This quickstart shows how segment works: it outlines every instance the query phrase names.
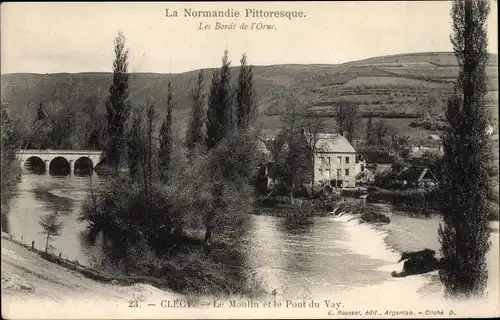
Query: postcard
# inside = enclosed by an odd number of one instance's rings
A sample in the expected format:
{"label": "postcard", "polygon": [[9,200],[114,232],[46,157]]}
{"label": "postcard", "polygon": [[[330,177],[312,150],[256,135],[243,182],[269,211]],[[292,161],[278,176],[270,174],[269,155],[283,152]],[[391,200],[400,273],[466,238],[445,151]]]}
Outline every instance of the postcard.
{"label": "postcard", "polygon": [[126,319],[297,318],[352,319],[500,317],[499,280],[498,21],[496,0],[449,1],[215,2],[4,2],[1,6],[1,136],[2,316],[7,319]]}

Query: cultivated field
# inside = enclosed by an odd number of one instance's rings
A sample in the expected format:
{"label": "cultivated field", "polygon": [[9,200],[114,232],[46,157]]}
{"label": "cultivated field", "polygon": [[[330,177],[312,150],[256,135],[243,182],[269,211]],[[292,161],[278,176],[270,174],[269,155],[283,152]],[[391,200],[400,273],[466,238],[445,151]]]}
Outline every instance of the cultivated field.
{"label": "cultivated field", "polygon": [[[259,118],[265,127],[276,127],[279,123],[274,116],[281,114],[287,96],[295,94],[299,102],[313,104],[318,112],[329,117],[334,115],[334,103],[339,100],[349,100],[358,104],[364,113],[374,112],[391,118],[401,134],[412,134],[420,128],[411,128],[407,125],[426,108],[430,96],[435,96],[442,100],[452,93],[454,80],[458,72],[457,62],[452,53],[446,52],[432,52],[379,57],[336,65],[279,65],[254,67],[254,83],[260,114]],[[82,105],[88,97],[96,96],[100,102],[99,108],[103,111],[111,79],[111,73],[83,73],[73,74],[14,74],[2,75],[1,99],[9,103],[12,112],[23,113],[30,112],[40,103],[48,104],[56,102],[81,113]],[[178,74],[133,73],[130,78],[131,90],[130,98],[134,105],[141,106],[148,100],[156,104],[161,118],[165,115],[167,81],[172,80],[175,107],[173,116],[175,127],[181,136],[189,115],[190,104],[187,87],[196,79],[197,71]],[[488,69],[490,93],[487,98],[496,118],[498,113],[497,75],[498,63],[497,55],[491,55]],[[214,68],[204,70],[206,91],[207,93]],[[234,84],[239,71],[238,66],[231,69]],[[443,113],[444,103],[434,113],[434,117]],[[394,114],[408,119],[394,119]]]}

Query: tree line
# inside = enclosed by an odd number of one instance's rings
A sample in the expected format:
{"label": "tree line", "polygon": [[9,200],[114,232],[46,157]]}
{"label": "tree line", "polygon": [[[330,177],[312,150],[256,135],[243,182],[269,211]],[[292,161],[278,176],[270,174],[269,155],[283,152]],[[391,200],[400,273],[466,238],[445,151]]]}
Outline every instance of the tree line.
{"label": "tree line", "polygon": [[[189,90],[191,109],[187,133],[184,141],[175,140],[172,133],[173,109],[176,103],[171,81],[166,88],[166,106],[158,106],[153,100],[142,106],[133,106],[128,99],[129,94],[127,69],[128,57],[124,35],[120,32],[115,40],[115,59],[113,65],[113,80],[106,106],[107,133],[109,142],[107,146],[107,165],[110,173],[100,185],[91,188],[78,220],[89,222],[87,239],[93,242],[98,234],[102,233],[109,243],[107,258],[124,272],[150,272],[143,269],[143,260],[150,261],[159,270],[158,264],[165,259],[176,259],[187,246],[197,253],[202,247],[209,260],[214,245],[232,241],[253,208],[255,192],[254,181],[258,166],[258,140],[259,132],[255,124],[256,114],[256,105],[254,101],[253,74],[245,54],[241,57],[240,71],[236,81],[231,80],[230,67],[231,63],[226,49],[222,58],[222,64],[212,75],[209,92],[204,91],[205,76],[200,69]],[[160,107],[166,108],[166,117],[158,122],[158,111]],[[185,274],[186,280],[194,276]],[[202,232],[201,240],[196,235]]]}

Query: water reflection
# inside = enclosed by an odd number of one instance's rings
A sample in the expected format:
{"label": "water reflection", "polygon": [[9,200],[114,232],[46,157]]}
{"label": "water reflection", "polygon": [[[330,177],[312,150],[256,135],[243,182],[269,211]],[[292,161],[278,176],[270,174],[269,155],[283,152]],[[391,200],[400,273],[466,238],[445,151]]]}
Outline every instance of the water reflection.
{"label": "water reflection", "polygon": [[86,196],[91,178],[93,183],[98,183],[99,179],[97,175],[77,176],[57,176],[41,174],[24,173],[18,186],[18,191],[10,202],[10,209],[7,215],[2,216],[2,224],[6,223],[11,234],[18,239],[23,238],[25,243],[30,243],[33,239],[37,248],[44,249],[44,237],[41,233],[41,228],[38,222],[41,216],[56,210],[61,213],[60,218],[64,225],[60,236],[55,237],[51,244],[55,248],[54,252],[72,260],[77,260],[81,263],[89,263],[89,250],[95,253],[95,248],[90,248],[81,238],[80,234],[86,230],[86,224],[77,222],[77,217],[80,211],[82,203]]}
{"label": "water reflection", "polygon": [[[294,219],[251,215],[249,219],[237,228],[232,238],[238,240],[231,245],[241,246],[244,257],[247,272],[256,274],[263,282],[269,293],[274,289],[295,298],[326,297],[334,293],[351,288],[353,284],[373,284],[387,279],[387,274],[377,271],[385,262],[354,253],[346,243],[349,239],[349,226],[331,217],[322,217]],[[76,175],[56,176],[49,175],[23,174],[17,193],[11,201],[9,216],[2,216],[2,228],[9,228],[11,233],[18,239],[22,237],[27,244],[35,239],[35,246],[40,249],[44,248],[44,236],[40,234],[41,228],[38,222],[40,217],[54,210],[60,211],[64,226],[60,236],[54,238],[52,244],[55,248],[55,254],[61,252],[63,257],[85,264],[90,264],[99,253],[103,243],[102,236],[94,247],[85,238],[86,224],[76,221],[91,183],[95,186],[101,181],[96,174],[85,176]]]}
{"label": "water reflection", "polygon": [[52,212],[56,211],[60,213],[64,213],[67,214],[72,212],[74,204],[74,200],[73,199],[51,193],[52,190],[58,190],[56,189],[50,189],[44,186],[45,187],[37,187],[33,189],[33,193],[35,196],[36,201],[43,203],[45,207],[47,212]]}

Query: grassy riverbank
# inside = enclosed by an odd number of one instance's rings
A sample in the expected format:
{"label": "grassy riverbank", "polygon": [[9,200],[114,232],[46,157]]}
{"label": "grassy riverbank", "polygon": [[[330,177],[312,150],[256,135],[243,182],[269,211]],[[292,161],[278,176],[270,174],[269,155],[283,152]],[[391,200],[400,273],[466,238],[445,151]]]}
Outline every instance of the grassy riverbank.
{"label": "grassy riverbank", "polygon": [[[158,258],[146,248],[134,248],[127,260],[122,260],[115,264],[103,263],[92,267],[81,265],[76,261],[71,261],[29,246],[13,238],[8,234],[2,232],[2,249],[4,243],[10,243],[21,252],[28,252],[33,261],[45,260],[45,264],[49,263],[71,272],[79,274],[90,280],[98,282],[104,285],[110,284],[117,285],[133,285],[137,284],[154,286],[160,290],[172,291],[187,296],[199,295],[222,296],[242,295],[248,297],[253,297],[264,294],[260,284],[253,279],[250,279],[243,268],[244,260],[243,254],[235,247],[222,242],[215,242],[209,259],[195,240],[191,245],[187,242],[173,255],[167,259]],[[23,287],[23,285],[14,284],[9,287]]]}
{"label": "grassy riverbank", "polygon": [[[164,299],[181,297],[170,292],[158,289],[153,286],[142,283],[131,284],[96,281],[83,275],[77,268],[73,270],[57,263],[53,263],[43,258],[38,252],[30,250],[10,239],[9,235],[2,233],[1,250],[2,306],[11,307],[11,303],[23,302],[35,300],[50,303],[54,302],[60,304],[73,302],[77,300],[82,303],[97,301],[106,302],[127,307],[127,301],[131,299],[151,299],[160,297]],[[2,309],[2,313],[5,317],[10,315],[11,308]]]}
{"label": "grassy riverbank", "polygon": [[223,239],[219,239],[213,243],[209,256],[203,249],[200,239],[192,237],[185,237],[185,239],[173,245],[169,251],[169,255],[159,256],[155,254],[145,245],[140,243],[130,248],[126,257],[114,262],[105,261],[96,268],[108,274],[121,278],[130,279],[155,279],[158,287],[167,289],[183,295],[238,296],[254,297],[265,293],[259,283],[246,272],[244,254],[238,245],[233,245]]}

